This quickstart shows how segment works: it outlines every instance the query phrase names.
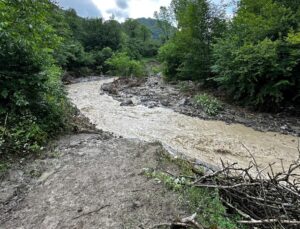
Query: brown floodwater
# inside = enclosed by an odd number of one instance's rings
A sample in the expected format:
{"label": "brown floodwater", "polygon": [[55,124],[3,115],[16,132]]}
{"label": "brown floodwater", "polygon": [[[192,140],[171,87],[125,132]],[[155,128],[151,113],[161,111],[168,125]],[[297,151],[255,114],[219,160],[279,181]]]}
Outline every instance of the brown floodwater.
{"label": "brown floodwater", "polygon": [[171,148],[188,156],[213,165],[219,165],[221,160],[232,163],[237,162],[244,167],[248,165],[251,160],[251,156],[245,147],[254,155],[260,167],[263,168],[269,164],[275,162],[274,169],[278,171],[281,170],[282,165],[287,166],[298,157],[298,141],[297,137],[273,132],[263,132],[257,131],[239,124],[233,124],[229,125],[221,121],[209,121],[196,118],[177,113],[170,109],[159,107],[150,109],[141,105],[135,106],[120,106],[120,102],[107,95],[100,95],[100,88],[102,84],[111,82],[115,79],[104,79],[97,81],[85,82],[74,84],[68,86],[68,95],[71,100],[81,111],[88,118],[100,129],[111,132],[127,138],[136,138],[147,141],[159,141]]}

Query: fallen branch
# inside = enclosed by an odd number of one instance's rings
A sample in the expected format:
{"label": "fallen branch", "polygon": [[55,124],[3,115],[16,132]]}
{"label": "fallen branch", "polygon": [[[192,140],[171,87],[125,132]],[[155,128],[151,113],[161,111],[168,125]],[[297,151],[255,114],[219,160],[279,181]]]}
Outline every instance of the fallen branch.
{"label": "fallen branch", "polygon": [[272,224],[276,223],[285,224],[296,225],[300,225],[300,221],[285,220],[273,219],[267,219],[263,220],[257,220],[245,221],[241,220],[243,221],[238,221],[238,223],[243,224],[253,225],[264,224]]}
{"label": "fallen branch", "polygon": [[[260,168],[254,156],[247,147],[243,145],[252,158],[251,162],[247,168],[238,168],[236,163],[227,165],[222,161],[222,167],[219,171],[191,179],[189,185],[194,187],[218,189],[221,200],[226,206],[234,211],[242,217],[240,224],[259,225],[265,228],[273,228],[276,226],[288,225],[289,228],[300,228],[300,153],[299,149],[299,158],[286,169],[282,164],[282,172],[275,172],[273,168],[274,163],[270,163],[267,167]],[[271,170],[267,174],[263,174],[267,169]]]}

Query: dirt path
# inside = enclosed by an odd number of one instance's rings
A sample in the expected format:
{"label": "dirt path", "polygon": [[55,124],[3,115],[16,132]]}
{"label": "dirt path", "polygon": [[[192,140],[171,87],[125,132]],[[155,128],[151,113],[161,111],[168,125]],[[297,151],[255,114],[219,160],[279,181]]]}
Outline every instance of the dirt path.
{"label": "dirt path", "polygon": [[237,124],[228,125],[221,121],[209,121],[195,118],[174,112],[173,110],[161,107],[155,107],[151,109],[142,105],[130,106],[120,106],[120,102],[116,101],[111,97],[100,92],[101,85],[114,81],[111,79],[103,79],[99,81],[86,82],[70,85],[68,89],[70,98],[83,113],[86,116],[100,129],[131,138],[137,138],[148,141],[159,141],[171,148],[188,156],[213,165],[218,165],[221,157],[224,161],[237,162],[243,166],[247,166],[251,160],[251,156],[243,146],[244,144],[253,154],[262,168],[273,162],[277,162],[274,166],[275,170],[281,170],[281,160],[285,167],[298,157],[298,141],[297,137],[282,134],[273,132],[264,132],[256,131],[243,125]]}
{"label": "dirt path", "polygon": [[84,228],[88,229],[95,228],[150,228],[155,224],[160,223],[171,222],[178,217],[187,216],[179,205],[179,196],[165,188],[153,180],[148,179],[142,174],[144,168],[158,168],[160,158],[159,153],[163,150],[161,145],[156,143],[147,143],[134,139],[119,139],[113,138],[105,139],[102,135],[94,134],[80,134],[72,136],[68,136],[59,141],[52,158],[46,158],[27,165],[21,169],[12,169],[0,185],[0,228],[7,229],[33,229]]}

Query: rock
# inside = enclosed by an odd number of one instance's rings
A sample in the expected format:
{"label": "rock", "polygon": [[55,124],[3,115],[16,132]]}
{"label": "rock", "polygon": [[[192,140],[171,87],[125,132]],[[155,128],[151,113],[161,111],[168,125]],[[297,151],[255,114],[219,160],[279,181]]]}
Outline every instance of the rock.
{"label": "rock", "polygon": [[101,88],[104,92],[105,91],[109,92],[113,89],[112,88],[111,84],[103,84]]}
{"label": "rock", "polygon": [[159,102],[162,104],[160,105],[167,106],[170,104],[168,100],[163,100]]}
{"label": "rock", "polygon": [[155,75],[159,78],[160,78],[164,75],[162,74],[164,73],[160,72]]}
{"label": "rock", "polygon": [[280,127],[282,131],[283,130],[288,130],[289,128],[286,124]]}
{"label": "rock", "polygon": [[[101,88],[102,90],[103,91],[109,93],[107,94],[112,94],[117,95],[118,93],[117,89],[114,84],[103,84]],[[100,92],[101,94],[101,91]]]}
{"label": "rock", "polygon": [[149,108],[153,108],[158,106],[159,105],[155,102],[151,102],[153,101],[149,102],[146,106]]}
{"label": "rock", "polygon": [[127,99],[123,101],[120,105],[121,106],[126,106],[133,105],[133,101],[131,99]]}
{"label": "rock", "polygon": [[178,102],[178,106],[182,106],[190,104],[189,103],[188,99],[185,98],[183,99]]}

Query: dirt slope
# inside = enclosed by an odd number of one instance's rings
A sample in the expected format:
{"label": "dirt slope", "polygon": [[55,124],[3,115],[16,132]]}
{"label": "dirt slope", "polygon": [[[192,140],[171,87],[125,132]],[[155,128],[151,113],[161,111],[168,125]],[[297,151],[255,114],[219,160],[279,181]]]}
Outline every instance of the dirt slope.
{"label": "dirt slope", "polygon": [[1,182],[0,191],[0,228],[22,228],[26,229],[43,228],[52,229],[63,228],[149,228],[154,224],[172,221],[178,217],[186,216],[182,207],[178,206],[178,195],[168,191],[161,185],[152,180],[148,180],[142,173],[143,169],[147,167],[156,168],[159,164],[159,158],[158,154],[162,149],[161,145],[156,143],[147,143],[133,139],[123,139],[111,138],[104,140],[101,135],[93,134],[82,134],[66,137],[59,141],[53,157],[36,161],[18,170],[11,170],[8,176]]}

